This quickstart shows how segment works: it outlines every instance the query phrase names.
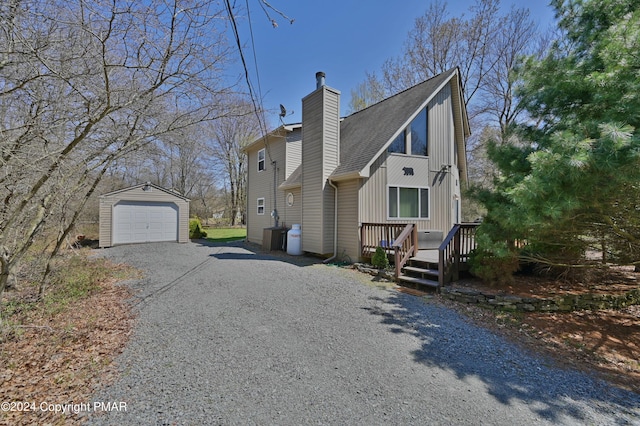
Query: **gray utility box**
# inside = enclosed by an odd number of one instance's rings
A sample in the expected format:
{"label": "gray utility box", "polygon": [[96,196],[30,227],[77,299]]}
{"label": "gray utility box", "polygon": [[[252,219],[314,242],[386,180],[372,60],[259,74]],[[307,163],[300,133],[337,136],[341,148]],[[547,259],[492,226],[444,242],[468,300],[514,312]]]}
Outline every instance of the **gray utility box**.
{"label": "gray utility box", "polygon": [[268,228],[263,228],[263,250],[267,251],[280,250],[286,250],[286,237],[288,229],[284,227],[272,227]]}

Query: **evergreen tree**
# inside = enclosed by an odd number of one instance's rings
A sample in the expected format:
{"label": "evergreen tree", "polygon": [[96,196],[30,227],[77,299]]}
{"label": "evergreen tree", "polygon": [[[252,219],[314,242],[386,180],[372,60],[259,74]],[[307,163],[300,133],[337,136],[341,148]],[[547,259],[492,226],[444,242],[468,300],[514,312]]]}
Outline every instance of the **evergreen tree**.
{"label": "evergreen tree", "polygon": [[[506,274],[513,271],[513,256],[557,266],[569,266],[584,262],[586,250],[594,246],[603,252],[603,260],[639,264],[640,255],[640,54],[640,0],[557,0],[552,3],[556,10],[562,36],[544,59],[527,58],[518,70],[519,94],[533,124],[519,125],[513,132],[518,143],[492,144],[489,155],[498,167],[494,191],[477,190],[476,195],[488,210],[487,218],[479,231],[479,248],[475,268],[482,273],[481,260],[488,256],[504,260],[496,267]],[[517,240],[526,241],[526,250],[521,251]],[[495,270],[484,277],[496,276]]]}

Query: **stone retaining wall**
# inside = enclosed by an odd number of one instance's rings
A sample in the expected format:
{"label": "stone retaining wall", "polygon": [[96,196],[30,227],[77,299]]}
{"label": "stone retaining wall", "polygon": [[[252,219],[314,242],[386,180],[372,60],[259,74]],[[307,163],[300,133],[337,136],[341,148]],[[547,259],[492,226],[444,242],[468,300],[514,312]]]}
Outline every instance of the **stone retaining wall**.
{"label": "stone retaining wall", "polygon": [[485,294],[477,290],[445,287],[440,290],[443,297],[459,302],[478,305],[486,308],[509,311],[534,312],[568,312],[580,310],[613,309],[620,309],[627,306],[640,304],[640,289],[635,289],[619,295],[597,294],[568,295],[551,298],[534,298],[511,295],[501,295]]}

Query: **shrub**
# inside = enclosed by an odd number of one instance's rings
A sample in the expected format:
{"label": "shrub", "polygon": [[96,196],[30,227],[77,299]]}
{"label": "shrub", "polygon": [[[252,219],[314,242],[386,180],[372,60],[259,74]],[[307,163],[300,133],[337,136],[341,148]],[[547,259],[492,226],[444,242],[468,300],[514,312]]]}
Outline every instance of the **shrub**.
{"label": "shrub", "polygon": [[504,253],[496,254],[487,250],[477,249],[470,254],[471,273],[481,279],[487,284],[491,285],[500,286],[513,283],[513,273],[517,271],[519,267],[519,260],[517,254],[508,252]]}
{"label": "shrub", "polygon": [[202,228],[201,221],[197,218],[193,218],[189,220],[189,238],[191,239],[195,239],[206,238],[207,234]]}
{"label": "shrub", "polygon": [[389,267],[389,261],[386,253],[384,249],[380,246],[378,246],[373,256],[371,261],[373,266],[379,269],[385,269]]}

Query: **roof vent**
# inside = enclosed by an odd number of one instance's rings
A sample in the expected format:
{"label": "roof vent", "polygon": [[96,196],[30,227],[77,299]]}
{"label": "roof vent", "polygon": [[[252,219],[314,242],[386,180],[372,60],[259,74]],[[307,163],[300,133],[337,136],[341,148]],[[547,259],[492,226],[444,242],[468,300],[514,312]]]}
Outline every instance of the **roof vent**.
{"label": "roof vent", "polygon": [[316,79],[317,89],[321,88],[321,87],[325,86],[325,73],[320,71],[316,73]]}

